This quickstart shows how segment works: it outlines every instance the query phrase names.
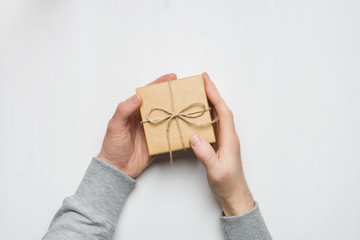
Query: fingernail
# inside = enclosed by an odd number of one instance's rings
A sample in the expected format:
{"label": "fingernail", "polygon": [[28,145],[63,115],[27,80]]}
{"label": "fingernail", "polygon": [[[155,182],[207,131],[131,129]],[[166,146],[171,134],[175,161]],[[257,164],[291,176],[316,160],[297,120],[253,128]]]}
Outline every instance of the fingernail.
{"label": "fingernail", "polygon": [[190,142],[191,146],[194,147],[198,146],[202,141],[202,138],[200,136],[196,135],[195,135],[191,137]]}
{"label": "fingernail", "polygon": [[135,95],[133,95],[130,99],[130,101],[134,104],[136,104],[138,102],[138,98],[136,93]]}

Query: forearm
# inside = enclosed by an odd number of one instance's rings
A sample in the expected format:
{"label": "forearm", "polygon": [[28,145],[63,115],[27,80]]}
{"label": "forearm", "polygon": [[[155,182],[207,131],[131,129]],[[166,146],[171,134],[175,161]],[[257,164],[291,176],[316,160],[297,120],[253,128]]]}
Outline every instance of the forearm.
{"label": "forearm", "polygon": [[54,217],[46,234],[43,239],[110,239],[114,231],[123,205],[128,196],[135,185],[136,181],[118,169],[104,162],[97,158],[93,158],[78,189],[75,194],[64,199],[63,204]]}
{"label": "forearm", "polygon": [[223,228],[225,236],[227,240],[248,240],[252,239],[261,240],[268,240],[272,239],[270,234],[264,221],[262,216],[257,202],[255,202],[255,207],[243,215],[226,217],[223,212],[220,218]]}

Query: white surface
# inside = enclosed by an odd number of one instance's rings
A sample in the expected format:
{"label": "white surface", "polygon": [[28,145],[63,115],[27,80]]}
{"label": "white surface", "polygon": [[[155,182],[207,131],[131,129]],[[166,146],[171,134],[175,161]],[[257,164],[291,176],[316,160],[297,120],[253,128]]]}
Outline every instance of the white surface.
{"label": "white surface", "polygon": [[[25,1],[1,0],[0,8],[0,239],[41,239],[63,198],[75,192],[92,157],[98,153],[107,124],[118,102],[132,95],[137,88],[165,73],[176,72],[180,78],[208,71],[235,115],[237,127],[241,139],[244,165],[249,184],[274,239],[360,239],[360,130],[359,126],[360,118],[360,1],[234,1],[129,1]],[[138,183],[128,200],[120,218],[115,239],[224,239],[219,220],[220,209],[208,189],[205,170],[198,160],[178,154],[174,167],[170,167],[166,160],[155,163],[138,178]]]}

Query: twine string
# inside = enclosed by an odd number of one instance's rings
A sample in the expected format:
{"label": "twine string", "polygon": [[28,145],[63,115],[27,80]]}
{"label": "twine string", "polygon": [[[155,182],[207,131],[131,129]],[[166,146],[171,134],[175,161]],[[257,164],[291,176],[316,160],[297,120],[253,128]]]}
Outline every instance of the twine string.
{"label": "twine string", "polygon": [[[203,127],[208,126],[219,120],[218,115],[211,121],[203,123],[197,123],[190,120],[192,118],[197,118],[203,115],[206,111],[210,111],[212,108],[206,108],[205,104],[199,102],[195,102],[188,105],[179,111],[175,113],[174,106],[174,99],[170,80],[168,80],[168,84],[171,98],[171,112],[163,108],[156,107],[151,109],[146,116],[147,120],[141,121],[141,123],[149,123],[155,125],[166,121],[166,133],[169,155],[170,153],[170,162],[171,166],[173,163],[172,150],[170,140],[170,133],[169,135],[170,125],[171,121],[175,119],[177,127],[183,148],[185,150],[185,145],[183,135],[180,127],[179,120],[180,119],[189,124],[198,127]],[[154,111],[158,111],[167,114],[165,117],[163,117],[152,119],[151,115]],[[201,110],[196,111],[192,111],[185,113],[187,111],[197,106],[201,107]]]}

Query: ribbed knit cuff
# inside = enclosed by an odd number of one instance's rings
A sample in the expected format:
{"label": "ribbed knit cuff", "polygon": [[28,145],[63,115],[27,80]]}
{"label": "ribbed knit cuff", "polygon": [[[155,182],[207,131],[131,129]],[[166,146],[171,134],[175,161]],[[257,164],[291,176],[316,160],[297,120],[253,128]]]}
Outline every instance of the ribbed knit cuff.
{"label": "ribbed knit cuff", "polygon": [[112,224],[115,226],[118,220],[120,213],[125,201],[136,183],[136,181],[127,175],[127,174],[111,165],[95,157],[94,157],[91,162],[80,185],[77,190],[74,196],[77,199],[82,203],[84,207],[91,209],[96,213],[105,218]]}
{"label": "ribbed knit cuff", "polygon": [[226,217],[222,211],[220,218],[222,224],[226,239],[231,240],[238,240],[261,239],[271,239],[271,237],[262,216],[257,202],[255,202],[254,208],[242,215],[236,216],[232,216]]}

